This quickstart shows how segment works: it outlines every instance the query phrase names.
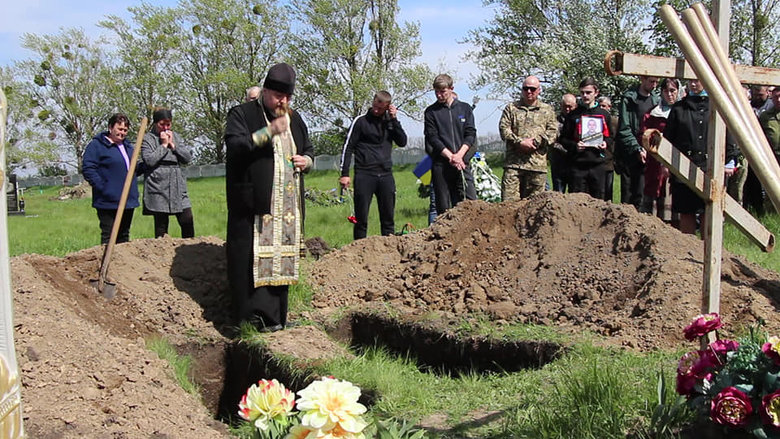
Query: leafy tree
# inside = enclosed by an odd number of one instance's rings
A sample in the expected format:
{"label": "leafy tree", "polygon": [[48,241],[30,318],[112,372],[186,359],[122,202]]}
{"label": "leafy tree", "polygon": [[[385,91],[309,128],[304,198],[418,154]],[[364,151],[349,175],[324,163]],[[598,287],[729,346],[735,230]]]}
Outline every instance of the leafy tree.
{"label": "leafy tree", "polygon": [[34,58],[19,63],[19,70],[32,80],[28,92],[40,129],[58,147],[59,165],[81,170],[80,159],[85,147],[95,134],[106,128],[106,120],[117,108],[117,93],[114,89],[113,73],[109,60],[100,43],[91,41],[81,29],[63,29],[57,34],[48,35],[24,34],[22,42],[24,47],[35,53]]}
{"label": "leafy tree", "polygon": [[774,67],[780,66],[780,0],[735,0],[732,6],[732,13],[730,27],[730,52],[732,59],[738,62],[755,66]]}
{"label": "leafy tree", "polygon": [[419,24],[397,22],[398,9],[397,0],[291,0],[290,11],[301,22],[301,28],[292,37],[290,56],[299,76],[296,97],[299,106],[312,115],[316,125],[344,130],[343,121],[351,121],[366,110],[377,90],[386,89],[392,93],[394,104],[403,112],[417,118],[423,106],[422,97],[434,77],[427,65],[414,63],[420,53]]}
{"label": "leafy tree", "polygon": [[547,0],[486,0],[485,5],[497,5],[495,16],[483,27],[471,31],[465,40],[477,47],[468,54],[482,70],[470,85],[477,87],[489,86],[492,92],[499,95],[519,92],[523,76],[534,74],[546,85],[546,95],[549,102],[557,101],[564,92],[575,92],[582,77],[592,76],[599,81],[602,95],[617,96],[632,79],[625,77],[607,77],[603,67],[603,60],[608,49],[642,53],[647,51],[642,39],[643,33],[642,23],[648,21],[648,1],[566,0],[555,2]]}
{"label": "leafy tree", "polygon": [[38,134],[48,132],[36,116],[31,100],[24,84],[14,79],[18,73],[14,67],[0,67],[0,83],[8,101],[8,109],[4,149],[6,154],[6,165],[8,173],[14,173],[19,170],[42,166],[49,163],[58,163],[58,156],[55,145],[47,135]]}
{"label": "leafy tree", "polygon": [[[170,8],[159,7],[144,3],[139,7],[127,8],[132,17],[132,26],[119,16],[110,15],[98,25],[114,32],[118,55],[118,65],[116,71],[116,79],[121,85],[121,92],[118,97],[121,102],[120,109],[132,119],[144,117],[151,117],[154,106],[163,106],[177,108],[183,105],[186,99],[179,91],[182,87],[181,61],[176,55],[181,42],[175,28],[179,26],[177,10]],[[137,128],[137,124],[131,124],[131,128]]]}
{"label": "leafy tree", "polygon": [[177,11],[183,21],[176,34],[182,50],[174,56],[181,61],[180,71],[183,82],[180,92],[189,99],[187,104],[181,108],[179,119],[183,124],[188,136],[199,147],[196,151],[199,163],[220,163],[225,161],[225,151],[223,139],[225,122],[229,108],[242,102],[246,89],[255,84],[271,65],[279,61],[280,53],[285,46],[288,30],[287,24],[279,18],[283,12],[270,0],[182,0]]}
{"label": "leafy tree", "polygon": [[312,133],[311,138],[312,143],[314,146],[316,155],[340,155],[347,137],[347,130],[341,126],[343,126],[343,122],[339,120],[335,123],[333,127],[326,130]]}
{"label": "leafy tree", "polygon": [[[732,4],[729,30],[729,50],[730,58],[735,62],[751,65],[771,67],[779,65],[778,52],[780,45],[780,2],[776,0],[735,0]],[[691,6],[696,0],[661,0],[654,3],[655,11],[652,22],[652,41],[654,45],[653,53],[660,56],[669,56],[682,57],[682,53],[660,17],[659,10],[662,5],[668,4],[679,12]],[[710,9],[711,1],[703,1],[704,6]]]}

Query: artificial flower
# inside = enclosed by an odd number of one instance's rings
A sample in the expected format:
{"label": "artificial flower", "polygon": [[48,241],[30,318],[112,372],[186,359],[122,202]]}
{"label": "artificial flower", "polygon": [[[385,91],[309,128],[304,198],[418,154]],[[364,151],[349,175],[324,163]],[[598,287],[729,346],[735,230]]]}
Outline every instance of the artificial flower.
{"label": "artificial flower", "polygon": [[719,424],[732,427],[742,427],[746,425],[753,410],[749,397],[744,393],[734,387],[728,387],[724,389],[713,398],[711,403],[710,416],[713,421]]}
{"label": "artificial flower", "polygon": [[349,382],[327,377],[312,383],[306,388],[300,391],[297,406],[302,414],[301,424],[325,432],[332,430],[337,426],[349,433],[360,433],[368,424],[359,416],[366,412],[366,407],[358,402],[360,395],[360,389]]}
{"label": "artificial flower", "polygon": [[705,380],[712,380],[712,375],[711,371],[717,368],[718,364],[718,360],[712,352],[708,350],[706,351],[692,351],[683,355],[678,363],[677,376],[677,392],[682,395],[691,395],[696,385],[701,383]]}
{"label": "artificial flower", "polygon": [[691,323],[683,330],[686,339],[690,341],[694,340],[699,337],[703,336],[710,332],[718,329],[722,327],[720,316],[716,313],[709,313],[695,317]]}
{"label": "artificial flower", "polygon": [[763,397],[760,413],[763,422],[771,426],[776,430],[780,430],[780,389]]}
{"label": "artificial flower", "polygon": [[285,437],[285,439],[298,439],[317,438],[317,430],[301,425],[294,425]]}
{"label": "artificial flower", "polygon": [[762,347],[762,351],[777,365],[780,365],[780,337],[776,336],[771,336],[768,340]]}
{"label": "artificial flower", "polygon": [[253,384],[242,398],[239,404],[240,409],[238,413],[242,418],[250,422],[254,422],[255,427],[264,431],[269,428],[269,421],[274,420],[278,422],[285,422],[287,417],[290,415],[293,408],[295,397],[295,393],[286,388],[275,379],[269,380],[261,379],[257,384]]}
{"label": "artificial flower", "polygon": [[726,354],[731,351],[735,351],[739,348],[739,344],[737,341],[727,340],[716,340],[709,345],[711,351],[715,353],[719,358],[722,362]]}

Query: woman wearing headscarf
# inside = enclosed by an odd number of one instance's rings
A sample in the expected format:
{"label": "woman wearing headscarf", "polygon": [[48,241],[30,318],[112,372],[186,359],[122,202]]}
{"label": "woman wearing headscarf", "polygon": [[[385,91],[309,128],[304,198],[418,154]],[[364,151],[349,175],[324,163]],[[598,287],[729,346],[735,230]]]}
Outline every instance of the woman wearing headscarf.
{"label": "woman wearing headscarf", "polygon": [[[665,204],[667,192],[667,185],[670,171],[649,154],[646,160],[646,165],[644,173],[645,182],[643,192],[643,198],[640,207],[640,212],[652,214],[655,206],[657,217],[663,220],[665,215]],[[640,124],[639,139],[647,129],[656,129],[663,132],[673,104],[679,100],[681,91],[679,80],[672,78],[665,78],[661,83],[661,101],[651,111],[645,114]]]}
{"label": "woman wearing headscarf", "polygon": [[175,215],[181,228],[181,237],[186,238],[194,237],[194,225],[190,199],[187,192],[186,178],[183,173],[181,167],[191,161],[192,155],[189,147],[185,145],[180,136],[171,130],[172,122],[172,114],[169,108],[156,108],[153,114],[153,123],[151,131],[144,136],[141,153],[143,160],[147,167],[145,175],[145,183],[143,199],[143,214],[154,216],[154,225],[155,237],[161,237],[168,233],[169,215]]}

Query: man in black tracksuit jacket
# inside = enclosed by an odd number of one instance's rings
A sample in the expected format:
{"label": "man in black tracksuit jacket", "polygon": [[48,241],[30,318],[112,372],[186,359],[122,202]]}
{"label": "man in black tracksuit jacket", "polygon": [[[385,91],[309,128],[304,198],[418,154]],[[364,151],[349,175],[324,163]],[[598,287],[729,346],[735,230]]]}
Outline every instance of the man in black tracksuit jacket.
{"label": "man in black tracksuit jacket", "polygon": [[432,183],[435,194],[436,210],[440,215],[464,199],[475,200],[477,196],[469,162],[475,152],[476,130],[472,108],[469,104],[459,101],[453,89],[453,80],[449,75],[441,74],[434,79],[433,85],[437,102],[427,107],[424,113],[424,132],[426,153],[432,158]]}
{"label": "man in black tracksuit jacket", "polygon": [[393,142],[401,148],[407,145],[407,136],[397,118],[397,108],[391,104],[391,95],[386,91],[380,91],[375,94],[371,109],[364,115],[357,117],[353,122],[344,145],[341,158],[341,177],[338,181],[344,189],[350,185],[349,168],[354,155],[354,205],[356,222],[353,231],[354,240],[365,238],[367,234],[368,218],[371,201],[375,194],[377,199],[382,236],[395,234],[394,215],[396,188],[392,170],[392,159],[391,155]]}

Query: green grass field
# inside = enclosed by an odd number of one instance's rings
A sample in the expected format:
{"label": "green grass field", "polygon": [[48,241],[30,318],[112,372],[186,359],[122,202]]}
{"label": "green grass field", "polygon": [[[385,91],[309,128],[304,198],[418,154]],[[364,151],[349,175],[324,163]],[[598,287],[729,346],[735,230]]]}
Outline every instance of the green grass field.
{"label": "green grass field", "polygon": [[[651,425],[650,419],[657,403],[657,373],[664,371],[668,393],[674,394],[674,373],[680,353],[661,351],[649,354],[596,347],[586,339],[548,327],[511,325],[499,336],[512,338],[518,334],[533,334],[533,338],[547,339],[572,345],[572,349],[561,358],[541,368],[511,373],[474,373],[458,376],[436,373],[417,366],[413,359],[395,356],[378,349],[370,349],[351,360],[341,360],[321,366],[327,373],[376,391],[383,397],[371,408],[374,416],[407,420],[414,423],[433,419],[442,426],[428,433],[429,437],[494,438],[624,438],[629,431],[639,437],[650,437],[652,431],[663,426]],[[100,243],[97,218],[89,199],[52,201],[59,188],[34,188],[25,193],[27,216],[9,216],[9,234],[11,254],[36,253],[60,256]],[[197,236],[213,235],[224,239],[226,224],[224,178],[210,178],[189,181]],[[306,236],[320,236],[332,246],[339,247],[352,241],[352,225],[346,219],[352,212],[350,204],[322,206],[307,201]],[[396,171],[397,193],[396,228],[408,223],[419,229],[427,226],[428,199],[418,198],[416,180],[409,167],[399,167]],[[725,247],[775,271],[780,271],[780,258],[759,251],[731,225],[726,226]],[[308,187],[326,191],[337,187],[338,173],[333,172],[313,172],[305,178]],[[132,239],[153,237],[153,221],[137,208],[131,232]],[[311,293],[305,282],[292,290],[291,307],[299,311],[309,307]],[[761,219],[774,234],[780,233],[780,216],[771,214]],[[378,216],[374,202],[369,223],[369,234],[378,234]],[[179,236],[178,224],[172,219],[171,236]],[[474,332],[483,333],[485,328],[475,328]],[[680,425],[680,420],[669,421]]]}

